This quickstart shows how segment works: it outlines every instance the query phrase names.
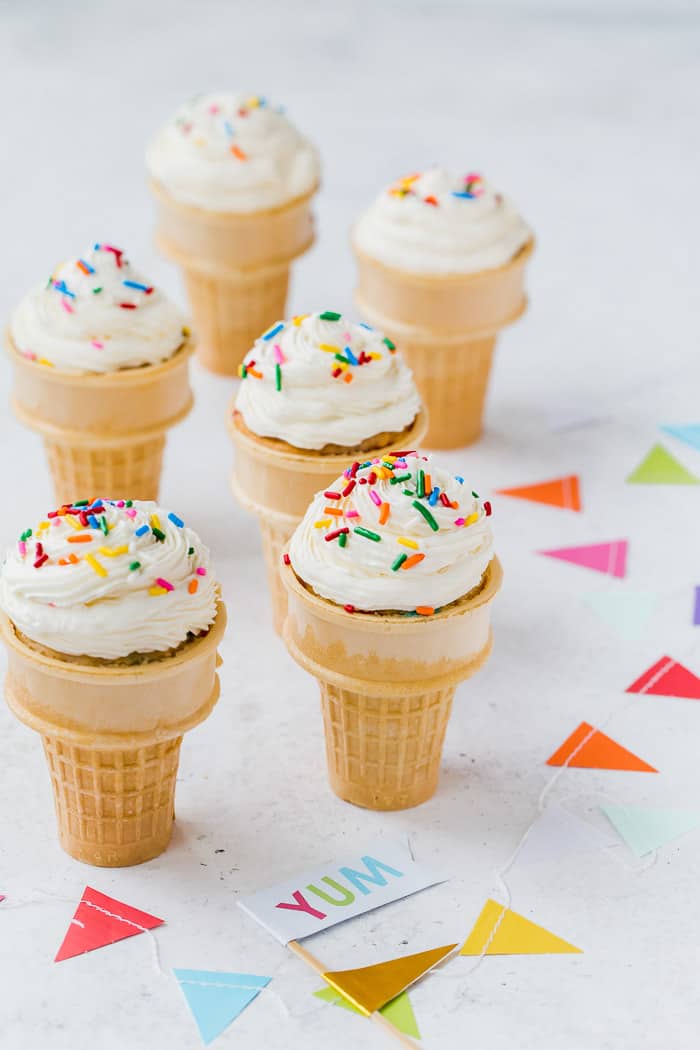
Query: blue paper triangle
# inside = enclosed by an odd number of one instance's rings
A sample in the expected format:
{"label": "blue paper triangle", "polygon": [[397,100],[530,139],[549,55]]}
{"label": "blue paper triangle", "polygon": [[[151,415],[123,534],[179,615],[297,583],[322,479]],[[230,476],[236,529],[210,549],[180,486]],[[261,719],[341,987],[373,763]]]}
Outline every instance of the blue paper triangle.
{"label": "blue paper triangle", "polygon": [[181,988],[205,1045],[209,1044],[235,1020],[269,982],[272,978],[242,973],[181,969],[174,969],[173,972]]}
{"label": "blue paper triangle", "polygon": [[634,853],[640,857],[664,845],[675,838],[700,827],[700,810],[647,808],[618,806],[600,806],[602,810],[620,835]]}
{"label": "blue paper triangle", "polygon": [[700,424],[687,424],[685,425],[664,425],[659,429],[696,449],[700,450]]}
{"label": "blue paper triangle", "polygon": [[655,610],[657,599],[654,593],[625,590],[621,591],[598,591],[582,595],[582,599],[601,621],[614,630],[620,637],[630,641],[643,637]]}

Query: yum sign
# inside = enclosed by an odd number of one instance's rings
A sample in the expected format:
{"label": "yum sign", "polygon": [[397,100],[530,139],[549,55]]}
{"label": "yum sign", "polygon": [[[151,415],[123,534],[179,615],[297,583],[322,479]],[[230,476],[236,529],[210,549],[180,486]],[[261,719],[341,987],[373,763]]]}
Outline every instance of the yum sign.
{"label": "yum sign", "polygon": [[375,847],[358,853],[346,860],[329,864],[239,900],[239,905],[284,944],[304,938],[347,919],[352,918],[445,880],[427,867],[412,860],[404,846],[382,843]]}

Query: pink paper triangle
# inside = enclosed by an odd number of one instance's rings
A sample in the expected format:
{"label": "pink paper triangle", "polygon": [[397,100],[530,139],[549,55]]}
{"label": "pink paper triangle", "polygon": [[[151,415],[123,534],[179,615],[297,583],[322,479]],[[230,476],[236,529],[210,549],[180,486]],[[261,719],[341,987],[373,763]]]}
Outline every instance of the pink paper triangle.
{"label": "pink paper triangle", "polygon": [[68,930],[60,947],[54,961],[61,961],[139,934],[164,924],[163,920],[101,893],[88,886],[84,891]]}
{"label": "pink paper triangle", "polygon": [[700,699],[700,679],[680,663],[667,656],[663,656],[627,688],[626,692],[631,693],[690,699]]}
{"label": "pink paper triangle", "polygon": [[626,560],[628,545],[628,540],[619,540],[596,544],[539,551],[543,555],[572,563],[609,575],[619,578],[624,578],[626,571]]}

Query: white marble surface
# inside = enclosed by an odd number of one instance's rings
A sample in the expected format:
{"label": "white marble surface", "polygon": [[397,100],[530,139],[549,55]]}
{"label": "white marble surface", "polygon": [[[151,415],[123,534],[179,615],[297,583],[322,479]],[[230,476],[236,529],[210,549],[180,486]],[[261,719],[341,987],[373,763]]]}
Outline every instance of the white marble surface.
{"label": "white marble surface", "polygon": [[[276,978],[217,1045],[272,1050],[390,1046],[371,1025],[311,998],[319,981],[235,908],[237,895],[381,835],[410,836],[416,855],[453,873],[448,884],[321,936],[315,951],[334,968],[360,965],[466,936],[486,897],[500,891],[495,875],[536,813],[537,798],[553,772],[542,763],[580,721],[610,720],[605,729],[662,771],[659,775],[569,771],[550,792],[593,821],[603,794],[621,802],[666,806],[698,804],[700,708],[690,701],[629,698],[623,687],[666,651],[700,671],[697,628],[690,627],[692,589],[700,580],[697,550],[698,489],[626,487],[623,480],[656,438],[660,421],[698,421],[697,306],[697,9],[684,4],[505,5],[399,2],[341,4],[126,2],[5,5],[0,15],[3,110],[1,313],[57,260],[97,238],[122,243],[153,278],[178,292],[177,276],[154,253],[140,156],[149,133],[182,96],[210,86],[239,85],[276,96],[322,146],[325,171],[318,247],[296,267],[293,309],[349,308],[354,274],[346,237],[350,220],[381,183],[437,159],[464,168],[481,168],[513,195],[538,233],[528,317],[501,340],[484,442],[449,459],[481,490],[580,472],[586,511],[580,515],[499,499],[495,525],[508,582],[495,610],[497,647],[488,669],[458,691],[437,797],[416,811],[379,816],[341,804],[327,790],[315,688],[270,630],[257,530],[234,505],[227,486],[231,459],[222,419],[233,384],[195,371],[197,409],[169,442],[162,496],[211,542],[231,611],[219,708],[184,744],[173,848],[138,870],[92,871],[65,857],[56,845],[48,782],[37,738],[0,710],[0,890],[13,900],[55,896],[14,910],[0,904],[0,1030],[3,1050],[193,1050],[200,1042],[175,982],[155,973],[146,936],[60,965],[51,963],[85,882],[169,920],[157,936],[163,965],[251,971]],[[557,1050],[690,1048],[697,1031],[697,880],[700,834],[665,848],[649,868],[619,847],[508,873],[514,907],[585,949],[581,956],[489,958],[473,973],[471,960],[456,959],[411,994],[426,1047]],[[19,428],[6,410],[0,418],[4,545],[51,500],[39,441]],[[645,641],[622,643],[583,608],[578,595],[610,586],[657,591],[659,608]],[[534,555],[537,548],[630,536],[629,580],[623,585]],[[610,416],[608,423],[553,435],[546,418],[561,408]],[[683,463],[700,472],[700,455],[669,441]],[[3,361],[0,382],[7,397],[10,377]]]}

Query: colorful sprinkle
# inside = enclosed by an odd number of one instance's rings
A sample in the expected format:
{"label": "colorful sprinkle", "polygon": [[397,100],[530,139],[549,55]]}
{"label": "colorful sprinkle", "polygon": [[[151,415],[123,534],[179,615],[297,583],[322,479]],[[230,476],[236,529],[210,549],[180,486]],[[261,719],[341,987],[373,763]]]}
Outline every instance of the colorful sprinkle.
{"label": "colorful sprinkle", "polygon": [[329,321],[339,321],[342,315],[340,313],[332,311],[325,311],[320,314],[320,320]]}
{"label": "colorful sprinkle", "polygon": [[172,512],[168,513],[168,519],[179,528],[184,528],[184,521]]}
{"label": "colorful sprinkle", "polygon": [[359,526],[356,526],[353,531],[357,534],[366,538],[374,542],[381,542],[382,537],[378,534]]}
{"label": "colorful sprinkle", "polygon": [[[262,339],[267,341],[271,339],[276,335],[284,329],[284,323],[279,323],[274,326],[264,334],[263,333]],[[255,362],[250,362],[253,364]]]}
{"label": "colorful sprinkle", "polygon": [[96,574],[102,577],[106,577],[108,575],[107,571],[95,557],[91,554],[87,554],[85,557],[85,561],[89,564]]}
{"label": "colorful sprinkle", "polygon": [[425,558],[425,554],[421,553],[417,553],[407,558],[407,559],[402,566],[403,569],[409,569],[420,563]]}
{"label": "colorful sprinkle", "polygon": [[399,570],[402,566],[408,559],[408,555],[401,553],[397,557],[392,564],[391,568],[394,572]]}
{"label": "colorful sprinkle", "polygon": [[424,518],[433,531],[439,531],[439,524],[425,505],[416,500],[414,500],[412,505],[415,507]]}

